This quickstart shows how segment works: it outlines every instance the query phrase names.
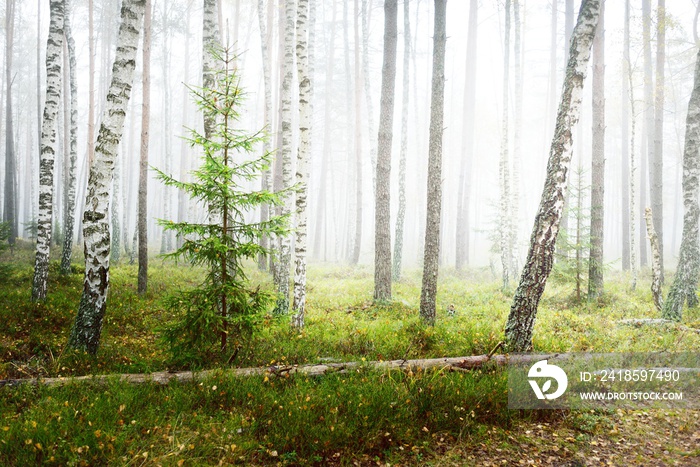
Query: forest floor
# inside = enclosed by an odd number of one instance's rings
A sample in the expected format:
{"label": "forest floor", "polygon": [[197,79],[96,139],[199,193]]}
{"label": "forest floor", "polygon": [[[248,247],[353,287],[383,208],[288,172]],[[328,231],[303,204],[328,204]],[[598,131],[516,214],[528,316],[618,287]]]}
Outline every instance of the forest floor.
{"label": "forest floor", "polygon": [[[204,464],[287,465],[700,465],[700,410],[516,411],[507,409],[507,373],[494,367],[472,372],[380,372],[361,367],[354,372],[314,378],[297,375],[287,378],[233,378],[222,371],[190,383],[130,385],[113,380],[103,385],[89,382],[52,388],[28,386],[0,388],[0,465],[52,464],[57,465],[200,465]],[[441,271],[436,327],[425,327],[418,318],[421,271],[408,271],[394,287],[394,302],[384,305],[371,304],[372,274],[368,267],[351,268],[334,265],[310,266],[306,328],[301,332],[291,330],[286,320],[269,316],[231,364],[236,368],[335,361],[363,361],[487,354],[501,339],[511,294],[502,292],[488,270]],[[31,304],[32,256],[30,247],[0,257],[0,379],[161,371],[170,368],[168,351],[158,338],[160,327],[175,317],[162,306],[165,295],[197,283],[202,271],[152,259],[148,294],[140,298],[136,293],[136,266],[122,263],[112,268],[110,295],[100,351],[96,358],[64,349],[82,288],[81,269],[66,277],[58,276],[57,263],[51,264],[48,300],[42,304]],[[535,333],[535,350],[545,352],[597,352],[700,351],[700,335],[683,329],[619,327],[615,322],[628,318],[656,318],[647,277],[642,277],[635,292],[628,289],[628,276],[610,271],[604,297],[596,303],[575,303],[572,283],[554,275],[540,306]],[[684,325],[700,329],[700,309],[686,310]],[[251,281],[270,287],[268,275],[250,269]],[[457,312],[453,318],[446,313],[450,304]]]}

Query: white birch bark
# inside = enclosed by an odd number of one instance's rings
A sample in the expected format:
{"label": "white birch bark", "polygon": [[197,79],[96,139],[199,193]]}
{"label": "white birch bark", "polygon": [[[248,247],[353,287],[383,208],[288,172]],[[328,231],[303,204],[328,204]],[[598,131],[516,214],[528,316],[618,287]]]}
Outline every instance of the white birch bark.
{"label": "white birch bark", "polygon": [[654,108],[654,123],[653,150],[649,165],[650,173],[649,179],[650,183],[650,197],[654,227],[658,237],[661,274],[661,282],[664,282],[664,240],[663,217],[663,143],[664,111],[665,69],[666,15],[665,0],[658,0],[657,11],[656,58]]}
{"label": "white birch bark", "polygon": [[510,177],[509,144],[509,79],[510,57],[510,35],[511,21],[510,16],[511,0],[505,0],[505,30],[503,66],[502,101],[502,123],[500,149],[499,171],[500,191],[499,238],[502,271],[502,286],[504,290],[508,289],[510,281],[511,263],[512,256],[511,231],[510,187],[511,183]]}
{"label": "white birch bark", "polygon": [[523,55],[522,34],[523,29],[521,17],[521,0],[513,0],[514,40],[514,84],[515,88],[513,134],[512,189],[510,206],[510,228],[509,232],[511,253],[510,268],[513,279],[517,276],[519,267],[518,262],[518,246],[519,242],[518,233],[521,191],[520,186],[520,180],[522,169],[521,147],[523,94],[523,83],[522,60]]}
{"label": "white birch bark", "polygon": [[62,53],[64,30],[65,4],[64,0],[50,0],[50,22],[46,53],[46,63],[47,75],[46,96],[42,123],[39,176],[39,204],[37,228],[37,241],[32,294],[32,300],[36,301],[45,300],[47,291],[48,265],[51,241],[53,212],[53,183],[55,159],[58,147],[57,143],[56,122],[61,97],[62,61]]}
{"label": "white birch bark", "polygon": [[[285,0],[284,54],[283,67],[283,75],[281,95],[281,132],[282,144],[280,150],[282,161],[282,189],[289,189],[292,185],[292,147],[293,143],[292,118],[292,92],[294,53],[294,36],[296,8],[296,0]],[[290,271],[292,252],[292,242],[291,235],[286,235],[280,239],[280,244],[278,280],[278,295],[275,313],[280,314],[285,314],[289,313]],[[290,192],[285,195],[282,211],[282,215],[291,216],[294,198]]]}
{"label": "white birch bark", "polygon": [[442,199],[442,148],[444,113],[445,58],[446,40],[446,0],[435,0],[434,5],[435,10],[433,42],[433,59],[430,124],[427,194],[427,212],[423,272],[420,305],[420,315],[423,320],[431,325],[435,323],[438,270],[440,247],[440,231]]}
{"label": "white birch bark", "polygon": [[308,166],[310,155],[312,112],[311,102],[312,94],[312,79],[309,67],[308,32],[312,27],[309,20],[309,0],[299,0],[298,6],[296,30],[297,38],[296,47],[297,65],[299,85],[299,121],[300,139],[297,157],[296,174],[296,181],[298,188],[296,195],[296,230],[294,287],[292,326],[299,329],[304,327],[306,296],[307,221],[307,202],[309,173]]}
{"label": "white birch bark", "polygon": [[70,98],[70,159],[67,180],[66,207],[64,233],[64,243],[60,270],[62,274],[70,273],[75,215],[76,197],[77,143],[78,126],[77,128],[78,110],[77,87],[77,78],[76,74],[77,66],[75,43],[72,33],[70,14],[72,10],[72,4],[70,0],[66,0],[64,30],[68,53],[69,63]]}
{"label": "white birch bark", "polygon": [[[264,126],[269,135],[272,131],[272,95],[271,72],[271,64],[269,56],[269,48],[271,39],[267,31],[266,18],[264,6],[264,0],[257,0],[257,11],[259,24],[261,47],[261,53],[263,73],[264,99]],[[272,189],[271,169],[267,169],[263,173],[261,181],[262,185],[262,190],[267,191]],[[270,213],[270,206],[264,203],[261,207],[261,222],[269,221]],[[263,139],[262,148],[263,154],[269,154],[271,149],[270,137]],[[262,271],[267,269],[267,259],[266,255],[261,254],[259,260],[259,267]],[[263,235],[260,240],[261,246],[266,250],[269,246],[270,240],[267,235]]]}
{"label": "white birch bark", "polygon": [[700,49],[696,59],[694,85],[689,102],[686,121],[685,144],[683,159],[683,177],[682,181],[684,212],[682,237],[677,270],[666,301],[663,306],[662,313],[662,318],[678,321],[682,319],[683,302],[688,301],[689,306],[695,303],[700,265],[700,251],[698,245],[699,237],[700,207],[698,203],[698,197],[700,193]]}
{"label": "white birch bark", "polygon": [[647,234],[650,242],[652,255],[652,274],[651,291],[655,307],[661,312],[663,305],[662,289],[661,264],[660,246],[658,237],[653,224],[653,218],[652,209],[648,207],[645,210],[645,218],[647,229]]}
{"label": "white birch bark", "polygon": [[109,191],[113,175],[113,170],[122,133],[133,81],[136,57],[142,20],[145,8],[145,0],[124,0],[121,11],[121,19],[111,81],[108,91],[97,141],[95,161],[90,171],[83,221],[83,234],[85,243],[86,263],[83,293],[69,343],[71,347],[85,350],[94,355],[99,347],[102,323],[106,308],[107,293],[109,288],[110,238],[108,213],[110,200]]}
{"label": "white birch bark", "polygon": [[547,174],[538,212],[535,218],[530,242],[530,246],[519,284],[514,296],[505,330],[506,346],[510,351],[527,351],[532,349],[532,335],[536,317],[537,307],[553,264],[555,245],[563,210],[564,198],[567,188],[567,177],[572,155],[572,128],[578,122],[584,82],[587,70],[591,47],[598,20],[600,8],[600,0],[583,0],[576,27],[573,32],[570,53],[571,57],[567,65],[566,75],[547,167]]}
{"label": "white birch bark", "polygon": [[[210,53],[220,47],[221,43],[216,0],[203,0],[203,49],[202,53],[203,81],[203,88],[207,89],[211,89],[215,86],[216,62]],[[204,135],[207,139],[211,139],[215,130],[216,120],[215,116],[206,111],[203,116],[204,120]]]}

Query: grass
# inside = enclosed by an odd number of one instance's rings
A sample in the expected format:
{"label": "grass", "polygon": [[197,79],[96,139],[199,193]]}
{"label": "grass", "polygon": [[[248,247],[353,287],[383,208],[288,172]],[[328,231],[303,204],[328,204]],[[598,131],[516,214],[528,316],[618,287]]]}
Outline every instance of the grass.
{"label": "grass", "polygon": [[[115,464],[191,465],[224,463],[297,465],[389,462],[423,464],[447,457],[456,444],[505,450],[524,441],[515,434],[522,425],[546,423],[572,432],[571,439],[582,442],[608,430],[615,413],[520,412],[507,410],[506,374],[493,368],[469,373],[433,372],[377,372],[362,367],[354,373],[311,378],[299,375],[288,378],[233,378],[223,373],[190,383],[134,386],[112,381],[106,385],[84,384],[53,388],[27,386],[0,389],[0,465],[92,465]],[[370,268],[317,265],[310,267],[306,327],[302,332],[291,330],[286,319],[267,318],[248,346],[239,352],[233,366],[261,366],[276,363],[311,363],[331,360],[354,361],[486,354],[500,341],[511,298],[486,271],[441,271],[436,327],[425,327],[418,317],[421,271],[407,271],[394,288],[394,301],[384,305],[371,304],[372,276]],[[61,278],[56,262],[51,265],[48,301],[39,305],[30,302],[32,271],[29,248],[18,249],[0,272],[0,378],[17,377],[150,372],[166,368],[168,355],[154,330],[172,318],[161,304],[166,292],[195,284],[202,272],[159,260],[150,261],[149,291],[143,298],[136,294],[136,266],[123,264],[112,267],[110,294],[99,355],[95,358],[64,349],[82,288],[82,271]],[[646,277],[632,293],[623,274],[609,272],[605,296],[597,303],[573,304],[571,284],[550,280],[539,310],[534,343],[537,351],[700,351],[700,335],[690,332],[615,326],[616,321],[623,318],[656,317]],[[700,328],[700,310],[687,310],[683,323]],[[266,274],[250,269],[251,280],[263,287],[272,287]],[[446,315],[450,304],[457,310],[456,317]]]}

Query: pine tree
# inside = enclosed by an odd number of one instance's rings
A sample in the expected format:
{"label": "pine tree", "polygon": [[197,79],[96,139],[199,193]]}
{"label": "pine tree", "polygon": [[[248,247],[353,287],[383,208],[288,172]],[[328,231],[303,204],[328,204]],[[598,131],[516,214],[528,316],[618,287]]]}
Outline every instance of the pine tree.
{"label": "pine tree", "polygon": [[235,340],[236,350],[242,346],[242,340],[253,329],[256,317],[272,303],[272,295],[249,286],[242,261],[269,253],[259,245],[259,239],[263,234],[286,235],[288,216],[273,216],[268,220],[256,223],[246,222],[246,214],[255,210],[264,203],[275,206],[281,204],[284,193],[272,193],[268,191],[249,191],[244,188],[252,181],[257,180],[270,163],[271,157],[269,152],[255,159],[241,158],[240,154],[251,154],[264,137],[262,131],[250,135],[235,126],[240,118],[239,110],[243,96],[234,67],[234,58],[229,49],[213,51],[211,63],[220,63],[213,75],[214,87],[190,87],[199,110],[220,122],[208,136],[191,129],[188,140],[192,146],[204,152],[200,167],[192,172],[193,182],[178,181],[171,175],[159,170],[157,177],[167,185],[185,191],[192,200],[219,213],[214,219],[211,215],[204,223],[159,221],[161,226],[183,238],[182,247],[165,256],[205,267],[207,273],[204,282],[194,289],[178,292],[168,300],[166,306],[180,314],[180,319],[165,329],[164,338],[170,344],[174,359],[179,363],[204,363],[217,353],[226,357],[230,338]]}

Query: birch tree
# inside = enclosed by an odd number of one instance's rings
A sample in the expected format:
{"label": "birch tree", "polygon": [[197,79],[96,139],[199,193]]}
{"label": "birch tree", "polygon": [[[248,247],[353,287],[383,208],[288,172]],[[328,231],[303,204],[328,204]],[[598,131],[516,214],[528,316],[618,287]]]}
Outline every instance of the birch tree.
{"label": "birch tree", "polygon": [[[642,38],[643,50],[644,84],[643,126],[642,131],[640,167],[640,199],[639,212],[640,216],[639,231],[640,239],[646,238],[645,210],[647,203],[649,173],[648,166],[653,146],[653,126],[654,122],[653,103],[653,76],[651,46],[651,0],[642,0]],[[648,259],[646,242],[640,241],[640,266],[646,266]]]}
{"label": "birch tree", "polygon": [[442,147],[444,112],[445,53],[446,43],[446,0],[435,0],[434,5],[433,64],[432,81],[429,146],[427,200],[427,211],[423,273],[420,306],[420,314],[422,319],[429,324],[434,324],[436,315],[436,303],[439,255],[440,251],[440,229],[442,194]]}
{"label": "birch tree", "polygon": [[18,191],[16,169],[17,164],[14,143],[12,92],[13,75],[12,68],[14,44],[14,36],[15,0],[6,0],[5,25],[6,36],[5,45],[5,70],[6,100],[5,167],[4,203],[3,220],[9,224],[8,243],[14,246],[18,228],[18,214],[16,210]]}
{"label": "birch tree", "polygon": [[512,277],[516,277],[518,270],[518,225],[521,193],[520,188],[520,178],[522,169],[521,152],[521,146],[523,94],[523,85],[522,60],[523,51],[522,40],[521,0],[513,0],[514,42],[514,85],[515,89],[513,134],[512,189],[510,208],[510,228],[509,232],[511,253],[510,265]]}
{"label": "birch tree", "polygon": [[69,346],[95,355],[99,347],[102,323],[106,308],[107,293],[109,288],[110,238],[108,214],[110,201],[109,190],[112,179],[114,166],[121,137],[133,80],[139,38],[146,0],[124,0],[121,11],[121,21],[117,41],[117,48],[112,71],[112,76],[105,104],[96,147],[96,157],[90,172],[83,221],[83,234],[85,241],[86,265],[83,292],[75,322],[70,337]]}
{"label": "birch tree", "polygon": [[664,279],[663,269],[664,251],[663,206],[663,127],[665,72],[665,41],[666,19],[665,0],[658,0],[657,16],[656,55],[654,110],[654,121],[653,150],[649,168],[650,195],[654,228],[658,237],[661,271],[661,278],[662,284]]}
{"label": "birch tree", "polygon": [[[217,65],[213,56],[210,52],[216,49],[220,42],[220,35],[219,24],[217,14],[217,0],[203,0],[203,38],[202,61],[202,86],[206,89],[213,89],[215,84],[215,73]],[[206,138],[210,139],[215,130],[216,120],[213,113],[205,111],[203,116],[204,124],[204,133]]]}
{"label": "birch tree", "polygon": [[593,44],[592,109],[592,159],[591,182],[591,215],[588,296],[589,300],[593,300],[601,296],[604,290],[603,277],[604,194],[605,142],[605,101],[604,88],[605,84],[604,35],[604,18],[605,0],[601,0],[600,13],[596,34]]}
{"label": "birch tree", "polygon": [[300,139],[297,157],[296,178],[298,189],[296,196],[296,214],[297,218],[296,227],[294,291],[292,326],[300,329],[304,327],[306,296],[307,223],[307,202],[309,173],[308,166],[310,154],[312,115],[312,106],[311,101],[313,94],[311,70],[309,66],[308,43],[308,31],[313,28],[313,24],[309,19],[309,2],[314,0],[299,0],[298,6],[296,30],[297,36],[296,50],[299,85],[299,123]]}
{"label": "birch tree", "polygon": [[629,108],[630,84],[628,78],[630,71],[630,17],[630,11],[629,0],[625,0],[625,13],[623,31],[623,50],[621,104],[621,149],[620,153],[621,173],[621,209],[622,231],[622,268],[625,272],[630,269],[630,194],[629,190],[630,170]]}
{"label": "birch tree", "polygon": [[138,280],[137,289],[140,296],[147,292],[148,276],[148,167],[150,135],[150,80],[152,16],[152,0],[145,0],[143,47],[142,57],[143,61],[142,70],[142,104],[140,146],[138,202]]}
{"label": "birch tree", "polygon": [[[292,153],[292,93],[294,50],[294,44],[296,0],[285,0],[284,45],[283,76],[281,94],[281,132],[282,144],[280,150],[280,155],[282,159],[282,190],[288,190],[292,185],[292,163],[291,159]],[[275,309],[275,314],[287,314],[289,310],[289,299],[290,289],[289,285],[292,250],[291,236],[285,235],[280,240],[280,245],[278,279],[278,294],[277,305]],[[286,194],[282,208],[282,217],[290,217],[294,200],[292,194]]]}
{"label": "birch tree", "polygon": [[397,21],[398,11],[397,0],[385,0],[384,7],[385,20],[384,25],[384,42],[380,112],[380,122],[378,136],[378,153],[376,167],[375,213],[375,242],[374,301],[380,301],[391,300],[392,276],[390,218],[390,187],[391,155],[396,67],[397,29]]}
{"label": "birch tree", "polygon": [[70,16],[72,9],[72,4],[70,0],[66,0],[64,30],[67,47],[69,63],[70,103],[70,156],[67,180],[66,206],[64,232],[64,243],[60,270],[63,275],[70,272],[73,241],[73,236],[75,216],[77,153],[78,120],[77,65],[75,43],[72,33],[72,22]]}
{"label": "birch tree", "polygon": [[355,169],[356,175],[355,198],[356,209],[355,230],[353,249],[351,255],[351,264],[358,265],[361,248],[363,211],[362,206],[363,193],[362,161],[363,157],[362,144],[362,122],[363,118],[361,96],[362,98],[360,55],[360,44],[359,25],[360,21],[359,10],[359,0],[354,0],[354,19],[353,23],[354,43],[354,115],[355,119],[354,124],[354,135]]}
{"label": "birch tree", "polygon": [[37,241],[32,294],[32,301],[38,301],[45,300],[47,291],[48,266],[52,232],[53,208],[53,185],[55,158],[58,148],[57,144],[56,123],[61,96],[62,74],[62,52],[64,32],[64,24],[65,2],[61,0],[50,0],[50,21],[46,52],[47,85],[42,125],[39,174],[39,206],[37,226]]}
{"label": "birch tree", "polygon": [[687,111],[685,137],[685,146],[683,156],[683,175],[682,182],[684,213],[682,237],[677,270],[666,300],[663,305],[662,312],[662,318],[679,321],[682,319],[682,311],[684,302],[688,301],[689,305],[694,303],[698,282],[698,272],[700,268],[699,232],[700,210],[698,199],[700,192],[700,50],[698,50],[696,59],[694,83]]}
{"label": "birch tree", "polygon": [[509,78],[510,56],[511,0],[505,0],[505,22],[504,43],[502,97],[502,119],[499,166],[500,209],[499,216],[499,240],[502,270],[502,286],[505,291],[509,287],[510,279],[512,252],[512,245],[510,236],[511,230],[510,188],[511,182],[510,177],[509,144]]}
{"label": "birch tree", "polygon": [[631,129],[629,139],[629,206],[626,206],[629,210],[628,216],[629,220],[629,256],[630,268],[632,273],[631,284],[631,288],[634,292],[636,288],[638,270],[637,265],[636,236],[636,181],[636,152],[635,148],[636,132],[636,119],[633,76],[630,58],[630,0],[625,0],[625,17],[623,47],[623,57],[624,61],[623,68],[626,72],[625,80],[627,83],[626,89],[630,92],[626,97],[629,103],[629,108],[631,115]]}
{"label": "birch tree", "polygon": [[583,0],[572,38],[569,61],[567,67],[557,119],[554,137],[552,141],[547,169],[547,175],[538,210],[534,223],[527,258],[514,296],[505,330],[506,347],[511,351],[527,351],[532,349],[532,335],[537,311],[537,307],[553,264],[554,249],[561,219],[564,201],[564,194],[567,188],[567,177],[572,154],[572,127],[578,122],[583,88],[592,44],[598,20],[601,0]]}
{"label": "birch tree", "polygon": [[474,137],[476,97],[476,67],[478,15],[478,0],[470,0],[468,33],[465,72],[465,81],[463,106],[464,116],[461,153],[460,178],[458,189],[456,239],[456,269],[460,270],[469,263],[470,237],[470,209],[472,172],[474,153]]}
{"label": "birch tree", "polygon": [[392,277],[394,281],[398,281],[401,277],[403,249],[404,228],[406,205],[406,163],[408,148],[408,134],[409,78],[411,39],[409,14],[410,10],[408,1],[404,1],[403,20],[404,18],[404,43],[402,69],[402,97],[400,154],[399,169],[399,204],[396,222]]}
{"label": "birch tree", "polygon": [[[264,0],[257,0],[257,10],[260,34],[262,66],[263,76],[264,98],[264,125],[268,132],[272,132],[272,98],[271,65],[270,60],[271,34],[268,35],[264,5]],[[271,170],[265,169],[261,178],[261,189],[266,192],[272,188]],[[270,206],[267,204],[261,204],[261,222],[267,221],[270,216]],[[262,144],[262,154],[269,154],[271,147],[269,138],[264,138]],[[267,255],[261,254],[258,260],[259,266],[261,270],[267,270]],[[270,240],[267,235],[263,235],[260,240],[262,249],[267,250]]]}

